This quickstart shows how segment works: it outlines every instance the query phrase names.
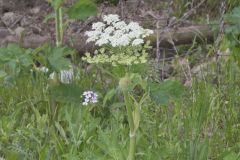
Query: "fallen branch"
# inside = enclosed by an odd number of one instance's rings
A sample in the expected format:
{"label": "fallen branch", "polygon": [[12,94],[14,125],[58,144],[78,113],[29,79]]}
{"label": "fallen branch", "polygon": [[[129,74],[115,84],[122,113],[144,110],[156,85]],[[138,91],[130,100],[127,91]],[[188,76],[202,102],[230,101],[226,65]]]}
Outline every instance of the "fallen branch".
{"label": "fallen branch", "polygon": [[[162,47],[172,47],[173,43],[175,45],[189,44],[193,43],[194,39],[199,43],[212,43],[214,39],[213,31],[211,29],[208,25],[202,25],[200,26],[181,27],[180,28],[172,29],[167,29],[163,31],[161,31],[160,35],[160,39],[159,46]],[[155,44],[157,37],[158,36],[154,35],[149,39],[152,41],[153,45]]]}
{"label": "fallen branch", "polygon": [[[172,29],[168,29],[160,32],[160,41],[159,46],[163,48],[167,48],[172,47],[173,43],[174,45],[191,44],[195,38],[196,42],[203,43],[212,43],[213,41],[213,33],[208,25],[203,25],[201,26],[197,26],[183,27]],[[27,48],[35,48],[40,46],[48,42],[49,42],[53,44],[55,43],[51,42],[51,38],[47,36],[33,35],[25,37],[19,38],[15,36],[10,36],[6,37],[5,41],[5,45],[9,43],[18,43],[24,47]],[[86,38],[85,36],[84,38],[82,34],[77,34],[73,36],[75,37],[71,37],[71,40],[65,42],[65,44],[70,46],[76,49],[80,52],[83,53],[87,51],[92,51],[96,48],[91,44],[86,44]],[[149,38],[151,41],[153,46],[156,46],[157,34],[155,34]]]}

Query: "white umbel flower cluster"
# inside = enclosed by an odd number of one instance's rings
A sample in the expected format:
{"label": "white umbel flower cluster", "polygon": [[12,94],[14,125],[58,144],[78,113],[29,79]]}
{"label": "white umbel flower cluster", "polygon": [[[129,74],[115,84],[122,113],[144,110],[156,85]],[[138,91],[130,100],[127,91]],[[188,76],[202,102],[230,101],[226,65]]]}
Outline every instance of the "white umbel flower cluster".
{"label": "white umbel flower cluster", "polygon": [[98,96],[97,93],[96,93],[92,91],[86,91],[83,93],[84,101],[82,104],[84,105],[88,105],[90,103],[97,103],[98,102],[97,99]]}
{"label": "white umbel flower cluster", "polygon": [[111,14],[109,15],[105,15],[103,18],[103,22],[99,22],[95,23],[92,25],[92,29],[91,31],[87,31],[86,34],[88,37],[87,42],[95,42],[96,45],[101,46],[108,44],[109,44],[113,47],[127,46],[130,45],[135,46],[143,44],[144,42],[143,38],[144,38],[152,34],[153,34],[153,30],[145,29],[135,22],[131,22],[127,24],[123,21],[120,20],[118,15]]}

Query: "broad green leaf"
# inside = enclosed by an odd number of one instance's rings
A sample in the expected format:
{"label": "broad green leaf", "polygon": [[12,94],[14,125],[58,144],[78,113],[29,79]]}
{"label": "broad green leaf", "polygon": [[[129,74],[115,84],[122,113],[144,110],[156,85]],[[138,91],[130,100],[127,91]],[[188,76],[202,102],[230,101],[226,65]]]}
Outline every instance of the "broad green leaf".
{"label": "broad green leaf", "polygon": [[91,16],[93,16],[97,14],[97,8],[95,3],[94,3],[90,0],[78,0],[70,9],[69,7],[67,14],[68,12],[69,17],[73,19],[77,19],[84,20]]}
{"label": "broad green leaf", "polygon": [[54,70],[58,72],[60,72],[62,70],[69,69],[71,65],[70,60],[66,58],[64,58],[65,54],[66,54],[65,49],[66,48],[54,48],[51,55],[49,55],[48,59],[49,63],[53,69]]}
{"label": "broad green leaf", "polygon": [[33,64],[33,62],[32,58],[28,55],[22,55],[19,59],[19,60],[22,66],[23,65],[25,67],[27,67]]}
{"label": "broad green leaf", "polygon": [[184,86],[180,83],[177,81],[169,81],[171,80],[160,83],[149,83],[150,92],[150,96],[153,101],[157,104],[163,105],[167,105],[169,103],[170,99],[180,99],[184,92]]}

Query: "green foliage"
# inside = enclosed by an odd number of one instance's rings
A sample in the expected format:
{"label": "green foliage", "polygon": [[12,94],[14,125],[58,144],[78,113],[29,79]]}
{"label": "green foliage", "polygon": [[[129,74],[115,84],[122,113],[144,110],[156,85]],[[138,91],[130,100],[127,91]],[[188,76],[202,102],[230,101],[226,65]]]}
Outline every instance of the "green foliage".
{"label": "green foliage", "polygon": [[239,49],[240,41],[240,37],[239,39],[240,33],[240,25],[239,21],[240,15],[240,7],[237,7],[233,9],[232,13],[230,13],[225,15],[225,20],[227,23],[228,24],[225,29],[225,38],[222,44],[222,48],[220,49],[224,50],[224,49],[226,50],[227,48],[233,52],[231,53],[233,56],[233,57],[240,67],[240,57],[239,53],[240,47]]}
{"label": "green foliage", "polygon": [[60,70],[69,69],[71,65],[70,60],[66,58],[63,57],[72,52],[67,52],[70,51],[65,48],[61,48],[55,47],[57,48],[49,48],[48,50],[44,50],[47,52],[44,52],[44,56],[45,56],[47,62],[46,66],[55,71],[60,72]]}
{"label": "green foliage", "polygon": [[[88,76],[81,71],[81,79],[75,81],[70,85],[59,85],[54,88],[58,111],[54,122],[52,122],[52,116],[49,111],[51,94],[48,91],[48,82],[47,78],[41,77],[45,74],[37,74],[34,84],[30,72],[28,76],[19,75],[16,85],[10,86],[1,85],[0,90],[0,111],[1,115],[0,122],[0,155],[6,159],[92,159],[113,160],[126,159],[128,152],[128,143],[129,135],[124,106],[121,95],[117,89],[110,90],[109,88],[105,91],[102,83],[95,81],[101,81],[94,78],[91,71]],[[203,82],[199,80],[194,80],[192,88],[186,89],[178,81],[167,81],[159,84],[153,83],[147,84],[141,82],[141,76],[135,74],[131,79],[132,86],[130,100],[131,105],[135,108],[141,109],[141,112],[133,111],[135,117],[134,122],[138,129],[136,159],[142,160],[163,159],[178,160],[194,159],[198,160],[215,159],[238,159],[240,147],[239,144],[240,134],[238,125],[239,121],[239,102],[238,98],[240,87],[238,82],[240,77],[240,69],[231,56],[222,62],[220,67],[222,71],[221,79],[221,85],[212,84],[211,81]],[[82,91],[86,90],[90,86],[92,89],[97,87],[104,97],[96,106],[82,106],[80,97]],[[139,89],[141,85],[145,88],[150,91],[151,99],[147,99],[140,101],[144,91]],[[103,79],[110,80],[109,76],[103,72]],[[152,96],[153,94],[162,107],[158,106]],[[42,54],[46,52],[40,51],[38,52],[34,51],[34,53]],[[113,86],[117,84],[109,84]]]}
{"label": "green foliage", "polygon": [[65,0],[49,0],[55,10],[56,10],[61,7],[64,1]]}
{"label": "green foliage", "polygon": [[0,48],[0,65],[5,69],[1,71],[2,74],[0,75],[6,75],[5,71],[12,75],[17,76],[21,73],[20,72],[27,68],[31,67],[32,63],[33,65],[33,60],[31,56],[31,50],[26,50],[22,48],[21,48],[17,45],[13,44],[9,44],[6,48]]}
{"label": "green foliage", "polygon": [[171,99],[171,101],[175,100],[179,100],[183,95],[185,90],[183,85],[177,81],[165,81],[159,84],[157,83],[151,83],[149,84],[150,92],[150,96],[155,103],[161,105],[168,105],[170,101]]}
{"label": "green foliage", "polygon": [[32,54],[33,59],[39,63],[43,66],[47,67],[49,69],[48,74],[52,73],[53,72],[59,72],[62,70],[66,70],[70,68],[71,66],[71,62],[70,58],[64,58],[67,56],[73,56],[75,53],[75,51],[69,48],[65,47],[51,47],[50,45],[45,45],[35,50]]}
{"label": "green foliage", "polygon": [[231,46],[234,46],[239,45],[239,41],[240,29],[240,24],[239,20],[240,16],[240,7],[237,7],[233,9],[232,13],[228,14],[225,15],[225,21],[226,21],[228,25],[226,27],[225,32],[228,38],[231,42]]}
{"label": "green foliage", "polygon": [[6,85],[10,85],[14,84],[19,77],[29,75],[31,67],[32,69],[34,65],[33,61],[32,52],[32,50],[30,49],[24,49],[15,44],[10,44],[5,48],[0,48],[0,79],[4,81],[2,82]]}
{"label": "green foliage", "polygon": [[[74,78],[71,84],[61,84],[51,85],[48,74],[66,69],[73,63],[64,56],[75,54],[71,49],[62,47],[51,47],[46,45],[34,50],[22,48],[12,44],[5,48],[0,48],[0,156],[8,160],[23,159],[76,160],[80,159],[87,160],[126,160],[128,154],[129,139],[137,135],[134,141],[137,147],[134,155],[137,160],[206,160],[210,159],[223,160],[238,160],[240,156],[240,104],[239,100],[240,90],[240,62],[238,37],[239,17],[239,7],[225,17],[231,23],[221,44],[220,50],[225,51],[229,49],[230,54],[216,62],[211,62],[211,71],[214,76],[209,73],[203,74],[203,80],[193,76],[191,87],[184,87],[178,80],[167,80],[160,83],[149,81],[145,72],[146,66],[137,65],[130,68],[119,66],[109,68],[96,65],[75,64],[74,73]],[[98,103],[87,106],[82,105],[82,92],[91,89],[97,91],[99,95]],[[39,71],[34,62],[39,62],[41,66],[49,67],[49,73],[43,73]],[[7,76],[14,76],[14,84],[6,85]],[[130,137],[129,136],[129,117],[131,118]]]}
{"label": "green foliage", "polygon": [[78,0],[73,6],[68,9],[68,13],[69,17],[75,19],[79,19],[84,20],[90,16],[96,15],[97,9],[96,5],[90,0]]}
{"label": "green foliage", "polygon": [[116,5],[119,3],[119,0],[94,0],[98,3],[102,3],[105,2]]}
{"label": "green foliage", "polygon": [[94,56],[91,56],[90,53],[86,53],[86,56],[81,59],[88,62],[88,63],[103,64],[110,64],[115,67],[119,65],[123,65],[127,66],[143,64],[147,62],[148,55],[147,50],[151,48],[150,43],[150,41],[146,41],[148,42],[142,46],[140,45],[136,46],[132,46],[110,47],[111,46],[107,47],[100,48],[100,49],[95,51]]}
{"label": "green foliage", "polygon": [[55,100],[59,102],[68,103],[73,103],[80,104],[82,100],[80,96],[83,92],[84,91],[83,88],[78,86],[79,85],[69,84],[59,84],[61,85],[54,86],[52,89],[52,93],[54,97]]}

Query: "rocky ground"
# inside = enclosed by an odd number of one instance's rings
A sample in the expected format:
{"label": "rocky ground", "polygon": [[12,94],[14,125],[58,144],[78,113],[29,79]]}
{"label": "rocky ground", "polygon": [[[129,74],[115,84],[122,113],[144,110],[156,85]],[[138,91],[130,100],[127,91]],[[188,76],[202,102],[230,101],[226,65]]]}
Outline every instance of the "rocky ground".
{"label": "rocky ground", "polygon": [[[5,46],[9,43],[15,42],[20,44],[24,47],[29,48],[35,48],[41,45],[46,42],[54,43],[55,31],[54,21],[52,19],[44,24],[44,20],[46,16],[53,12],[52,7],[46,1],[42,0],[0,0],[0,45],[1,47]],[[85,45],[85,41],[84,32],[89,29],[92,23],[99,20],[103,14],[115,13],[119,14],[126,19],[132,19],[137,21],[145,25],[155,27],[153,22],[154,17],[151,17],[151,13],[149,7],[142,2],[133,0],[126,3],[120,4],[117,6],[113,6],[105,3],[99,4],[98,9],[98,16],[88,18],[86,21],[82,21],[70,20],[66,17],[64,18],[66,23],[64,37],[64,43],[70,46],[75,48],[81,52],[85,52],[93,47]],[[69,1],[68,5],[73,2]]]}

